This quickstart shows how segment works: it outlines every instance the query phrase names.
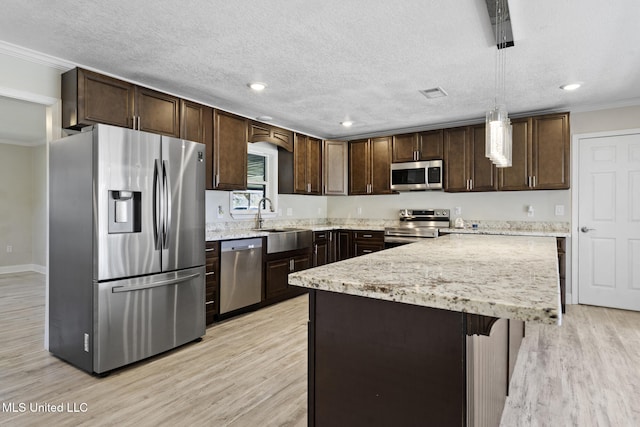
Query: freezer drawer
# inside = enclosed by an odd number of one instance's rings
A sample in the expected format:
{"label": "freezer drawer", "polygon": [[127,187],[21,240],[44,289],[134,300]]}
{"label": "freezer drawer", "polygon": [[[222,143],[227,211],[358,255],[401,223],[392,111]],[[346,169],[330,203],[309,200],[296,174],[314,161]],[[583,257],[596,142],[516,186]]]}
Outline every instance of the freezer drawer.
{"label": "freezer drawer", "polygon": [[94,372],[102,373],[160,353],[191,341],[205,335],[205,266],[179,271],[116,281],[94,283],[95,288],[94,349],[93,360]]}

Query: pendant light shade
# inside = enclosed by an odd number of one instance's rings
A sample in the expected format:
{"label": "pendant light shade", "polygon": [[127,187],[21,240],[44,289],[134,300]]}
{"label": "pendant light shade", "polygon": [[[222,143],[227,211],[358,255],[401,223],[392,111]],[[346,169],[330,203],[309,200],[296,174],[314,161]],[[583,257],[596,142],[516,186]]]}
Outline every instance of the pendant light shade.
{"label": "pendant light shade", "polygon": [[485,155],[498,167],[512,167],[512,126],[506,110],[502,107],[498,107],[486,113],[486,137],[485,141],[486,147],[486,151]]}
{"label": "pendant light shade", "polygon": [[486,140],[485,138],[486,150],[485,155],[498,167],[508,167],[512,166],[512,127],[504,104],[505,98],[506,52],[506,48],[514,44],[508,42],[505,26],[505,21],[509,20],[507,0],[495,0],[495,17],[496,45],[497,49],[496,58],[495,91],[494,108],[487,112],[486,117]]}

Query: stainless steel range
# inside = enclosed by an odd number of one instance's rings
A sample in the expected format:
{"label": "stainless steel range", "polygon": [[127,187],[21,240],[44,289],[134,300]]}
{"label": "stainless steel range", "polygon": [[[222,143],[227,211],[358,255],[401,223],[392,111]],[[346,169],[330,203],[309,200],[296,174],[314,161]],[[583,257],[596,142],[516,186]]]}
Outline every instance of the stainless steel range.
{"label": "stainless steel range", "polygon": [[400,225],[395,227],[386,227],[384,239],[385,248],[389,248],[415,242],[425,238],[434,238],[439,236],[439,229],[450,227],[450,213],[449,209],[423,209],[419,210],[403,209],[399,211]]}

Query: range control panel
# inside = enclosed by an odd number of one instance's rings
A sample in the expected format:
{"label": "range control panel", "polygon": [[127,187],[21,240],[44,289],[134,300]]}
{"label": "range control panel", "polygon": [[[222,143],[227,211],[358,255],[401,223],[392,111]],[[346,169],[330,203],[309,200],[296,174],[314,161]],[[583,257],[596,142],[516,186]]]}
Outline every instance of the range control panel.
{"label": "range control panel", "polygon": [[429,221],[433,220],[442,221],[449,221],[450,215],[450,209],[402,209],[399,211],[400,221]]}

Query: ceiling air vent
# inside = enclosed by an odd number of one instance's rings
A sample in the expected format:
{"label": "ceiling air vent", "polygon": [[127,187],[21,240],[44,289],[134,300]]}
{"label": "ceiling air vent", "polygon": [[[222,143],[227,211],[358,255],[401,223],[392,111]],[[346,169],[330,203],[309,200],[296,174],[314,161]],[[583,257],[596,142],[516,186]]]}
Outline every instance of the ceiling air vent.
{"label": "ceiling air vent", "polygon": [[447,96],[447,94],[441,87],[437,87],[435,88],[434,88],[418,91],[422,94],[427,98],[430,99],[436,98],[443,97]]}

